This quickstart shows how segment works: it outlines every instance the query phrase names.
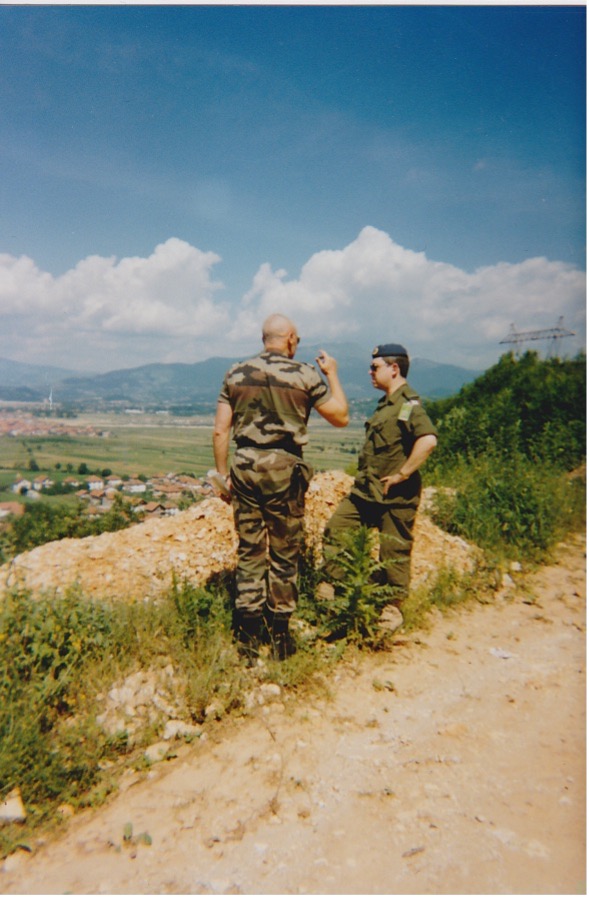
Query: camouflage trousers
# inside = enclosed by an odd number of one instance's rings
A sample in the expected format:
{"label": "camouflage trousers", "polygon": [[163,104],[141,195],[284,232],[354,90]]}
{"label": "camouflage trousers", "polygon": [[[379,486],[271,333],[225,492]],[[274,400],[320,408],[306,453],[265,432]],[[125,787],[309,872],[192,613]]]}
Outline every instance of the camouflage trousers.
{"label": "camouflage trousers", "polygon": [[411,571],[410,563],[413,544],[413,531],[419,500],[412,502],[401,502],[397,505],[386,505],[364,500],[358,496],[351,494],[342,500],[327,525],[325,532],[325,555],[329,570],[337,579],[337,544],[338,534],[364,525],[378,529],[381,535],[379,553],[380,560],[385,564],[384,581],[394,589],[397,600],[401,601],[406,598],[409,590]]}
{"label": "camouflage trousers", "polygon": [[303,540],[304,512],[304,499],[313,471],[300,457],[284,451],[247,447],[236,449],[231,468],[232,500],[236,528],[239,539],[236,578],[236,610],[251,614],[260,614],[266,607],[277,615],[290,615],[296,607],[298,596],[298,562]]}

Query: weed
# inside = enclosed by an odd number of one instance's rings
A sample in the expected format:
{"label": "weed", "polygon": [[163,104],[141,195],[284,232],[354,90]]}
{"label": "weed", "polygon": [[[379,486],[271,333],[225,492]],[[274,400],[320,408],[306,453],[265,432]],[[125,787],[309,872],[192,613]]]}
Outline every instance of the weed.
{"label": "weed", "polygon": [[459,464],[455,471],[456,490],[439,492],[434,503],[433,517],[436,523],[448,531],[466,538],[501,558],[514,558],[541,561],[547,558],[552,547],[571,526],[578,525],[583,516],[584,482],[579,479],[571,480],[550,466],[530,461],[521,455],[510,458],[510,470],[507,476],[504,457],[490,453],[466,463]]}
{"label": "weed", "polygon": [[325,677],[341,656],[338,652],[327,650],[318,643],[303,643],[299,641],[296,653],[284,661],[269,661],[265,674],[266,681],[275,682],[288,691],[301,692],[306,689],[324,697],[328,695],[328,688]]}
{"label": "weed", "polygon": [[136,835],[133,834],[133,824],[129,822],[124,825],[122,842],[124,847],[133,847],[142,844],[149,846],[152,844],[152,839],[148,832],[142,832]]}
{"label": "weed", "polygon": [[[175,585],[163,602],[148,604],[104,604],[88,601],[74,588],[63,597],[49,595],[36,599],[23,589],[6,593],[0,607],[0,800],[18,784],[28,811],[25,833],[54,819],[57,805],[66,802],[78,807],[104,799],[115,785],[111,764],[131,751],[126,732],[109,735],[94,722],[102,709],[100,693],[108,690],[129,669],[161,665],[171,662],[184,673],[186,708],[194,719],[204,720],[206,707],[214,700],[222,714],[239,705],[244,689],[228,626],[228,594],[217,582],[207,590]],[[0,832],[0,853],[7,853],[23,835],[23,828],[5,825]],[[136,747],[157,734],[152,725],[136,736]]]}
{"label": "weed", "polygon": [[[489,601],[497,584],[494,570],[482,559],[473,570],[463,573],[450,566],[445,566],[440,569],[434,579],[421,586],[411,590],[403,605],[404,629],[410,631],[426,628],[430,625],[429,618],[433,607],[443,612],[473,600],[483,603]],[[447,637],[451,639],[455,637],[451,632]]]}
{"label": "weed", "polygon": [[344,638],[351,642],[364,642],[374,646],[380,641],[378,622],[382,608],[393,598],[393,589],[388,585],[382,583],[384,564],[377,556],[378,533],[362,525],[356,529],[339,534],[336,540],[325,545],[326,564],[322,571],[324,580],[332,583],[334,590],[334,599],[320,604],[315,601],[313,613],[318,623],[319,636],[329,640]]}

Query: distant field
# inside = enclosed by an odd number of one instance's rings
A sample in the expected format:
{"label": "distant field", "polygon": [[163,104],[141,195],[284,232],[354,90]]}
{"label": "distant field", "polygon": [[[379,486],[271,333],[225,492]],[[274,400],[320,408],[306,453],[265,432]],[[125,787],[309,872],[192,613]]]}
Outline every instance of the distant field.
{"label": "distant field", "polygon": [[[64,477],[84,462],[91,471],[108,468],[118,475],[154,475],[162,473],[190,473],[197,477],[202,476],[213,466],[212,441],[212,419],[172,418],[157,415],[126,418],[122,415],[97,415],[85,414],[63,423],[80,427],[92,426],[108,434],[100,437],[83,435],[77,436],[0,437],[0,500],[8,500],[6,493],[18,473],[33,478],[41,473],[50,472],[53,479]],[[355,423],[344,429],[336,429],[313,417],[309,427],[310,441],[304,457],[318,470],[346,469],[355,464],[363,433],[363,427]],[[35,462],[40,470],[30,471],[31,460]]]}

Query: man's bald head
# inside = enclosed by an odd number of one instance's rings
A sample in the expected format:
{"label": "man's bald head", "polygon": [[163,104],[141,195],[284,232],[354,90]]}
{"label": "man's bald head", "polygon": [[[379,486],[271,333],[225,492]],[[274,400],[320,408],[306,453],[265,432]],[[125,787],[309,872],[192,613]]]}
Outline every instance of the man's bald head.
{"label": "man's bald head", "polygon": [[264,321],[263,325],[262,336],[265,348],[271,350],[293,357],[299,342],[299,338],[296,326],[289,318],[281,314],[276,313],[271,315]]}

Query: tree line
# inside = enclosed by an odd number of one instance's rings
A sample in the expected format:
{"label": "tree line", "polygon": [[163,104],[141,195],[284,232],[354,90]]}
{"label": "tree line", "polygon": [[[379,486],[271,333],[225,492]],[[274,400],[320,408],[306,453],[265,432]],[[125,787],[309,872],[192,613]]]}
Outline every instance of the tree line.
{"label": "tree line", "polygon": [[562,470],[572,470],[586,459],[586,359],[584,355],[568,360],[553,359],[541,360],[536,352],[526,352],[520,359],[508,353],[476,380],[466,385],[453,397],[428,403],[428,410],[440,433],[439,447],[433,458],[438,467],[450,466],[459,455],[474,458],[491,453],[507,458],[522,455],[530,460],[551,464]]}

